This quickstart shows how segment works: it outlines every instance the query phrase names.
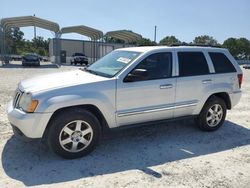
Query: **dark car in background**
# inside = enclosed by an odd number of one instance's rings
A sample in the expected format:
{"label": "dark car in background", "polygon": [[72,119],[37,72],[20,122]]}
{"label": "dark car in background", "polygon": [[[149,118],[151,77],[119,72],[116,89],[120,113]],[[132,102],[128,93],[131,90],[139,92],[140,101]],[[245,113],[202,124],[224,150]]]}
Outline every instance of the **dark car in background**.
{"label": "dark car in background", "polygon": [[71,60],[70,61],[71,65],[74,65],[72,64],[77,65],[79,63],[81,65],[86,64],[84,65],[88,65],[88,59],[86,55],[82,53],[74,53],[72,56]]}
{"label": "dark car in background", "polygon": [[245,64],[247,65],[243,65],[243,68],[248,69],[250,69],[250,64]]}
{"label": "dark car in background", "polygon": [[29,53],[31,54],[25,54],[27,55],[23,56],[22,61],[22,65],[25,66],[40,66],[40,58],[37,54],[33,54]]}

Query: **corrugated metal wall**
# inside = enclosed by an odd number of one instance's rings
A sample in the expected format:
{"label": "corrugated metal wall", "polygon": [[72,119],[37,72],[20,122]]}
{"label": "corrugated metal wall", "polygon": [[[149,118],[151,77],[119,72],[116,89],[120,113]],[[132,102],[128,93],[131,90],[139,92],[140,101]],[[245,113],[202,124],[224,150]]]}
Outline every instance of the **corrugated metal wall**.
{"label": "corrugated metal wall", "polygon": [[[126,47],[130,47],[133,45],[129,45],[114,43],[104,43],[100,42],[84,41],[78,40],[64,39],[60,39],[61,46],[61,50],[65,50],[66,52],[66,59],[67,63],[70,63],[70,59],[73,54],[78,52],[79,53],[83,53],[89,58],[89,62],[93,62],[101,57],[114,50],[115,49]],[[50,41],[49,48],[49,54],[51,58],[51,61],[54,62],[55,52],[55,39],[51,39]]]}

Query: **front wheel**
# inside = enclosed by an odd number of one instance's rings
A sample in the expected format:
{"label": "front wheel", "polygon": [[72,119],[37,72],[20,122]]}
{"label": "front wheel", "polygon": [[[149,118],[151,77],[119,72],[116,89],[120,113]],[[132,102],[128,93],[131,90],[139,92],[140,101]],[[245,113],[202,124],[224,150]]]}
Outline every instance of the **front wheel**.
{"label": "front wheel", "polygon": [[214,131],[221,127],[224,122],[226,115],[227,109],[224,100],[218,97],[212,96],[214,97],[209,98],[207,102],[205,104],[202,110],[197,118],[197,123],[200,129],[206,131]]}
{"label": "front wheel", "polygon": [[50,130],[48,134],[48,142],[51,149],[58,155],[64,158],[71,159],[78,158],[86,155],[93,151],[97,144],[101,133],[100,128],[100,124],[96,117],[91,113],[85,110],[79,109],[72,109],[72,110],[65,112],[58,113],[51,124]]}

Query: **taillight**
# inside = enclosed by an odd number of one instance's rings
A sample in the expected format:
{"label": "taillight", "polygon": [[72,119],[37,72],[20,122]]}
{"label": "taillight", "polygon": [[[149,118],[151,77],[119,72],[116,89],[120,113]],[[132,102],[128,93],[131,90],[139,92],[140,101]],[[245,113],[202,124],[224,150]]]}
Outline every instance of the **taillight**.
{"label": "taillight", "polygon": [[243,74],[238,74],[237,77],[238,75],[239,88],[241,88],[243,78]]}

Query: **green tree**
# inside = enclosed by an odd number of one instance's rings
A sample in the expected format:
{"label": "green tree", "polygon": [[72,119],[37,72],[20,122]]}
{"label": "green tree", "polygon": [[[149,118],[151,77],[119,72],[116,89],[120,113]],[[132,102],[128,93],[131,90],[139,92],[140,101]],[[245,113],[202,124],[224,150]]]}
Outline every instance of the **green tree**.
{"label": "green tree", "polygon": [[193,44],[206,45],[210,45],[215,46],[219,45],[218,41],[211,36],[205,35],[200,35],[202,36],[195,37],[194,41],[193,39]]}
{"label": "green tree", "polygon": [[122,40],[111,37],[108,37],[106,36],[104,37],[103,38],[106,43],[118,43],[122,44],[125,42]]}
{"label": "green tree", "polygon": [[36,38],[32,40],[33,46],[35,50],[35,52],[42,56],[48,55],[49,47],[49,40],[45,40],[43,37],[40,36],[36,37]]}
{"label": "green tree", "polygon": [[237,45],[240,52],[239,51],[238,58],[240,59],[244,59],[249,58],[250,54],[250,41],[245,38],[239,38],[237,41]]}
{"label": "green tree", "polygon": [[11,53],[15,54],[17,53],[17,49],[22,46],[24,41],[23,39],[24,33],[17,27],[13,27],[15,28],[9,28],[5,30],[5,42],[7,49],[7,53]]}
{"label": "green tree", "polygon": [[138,46],[153,46],[157,45],[155,42],[150,40],[151,39],[145,38],[143,38],[139,40],[136,42],[137,47]]}
{"label": "green tree", "polygon": [[227,48],[233,56],[237,59],[249,59],[250,55],[250,41],[245,38],[238,38],[240,39],[232,38],[227,38],[229,39],[225,40],[222,46],[225,48]]}
{"label": "green tree", "polygon": [[182,42],[174,36],[166,36],[166,37],[161,40],[160,40],[159,44],[161,45],[165,45],[169,46],[175,44],[179,44]]}
{"label": "green tree", "polygon": [[229,39],[225,40],[222,46],[225,48],[227,48],[234,57],[236,57],[239,53],[240,52],[238,47],[237,46],[237,39],[235,38],[227,38]]}

